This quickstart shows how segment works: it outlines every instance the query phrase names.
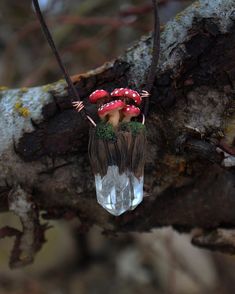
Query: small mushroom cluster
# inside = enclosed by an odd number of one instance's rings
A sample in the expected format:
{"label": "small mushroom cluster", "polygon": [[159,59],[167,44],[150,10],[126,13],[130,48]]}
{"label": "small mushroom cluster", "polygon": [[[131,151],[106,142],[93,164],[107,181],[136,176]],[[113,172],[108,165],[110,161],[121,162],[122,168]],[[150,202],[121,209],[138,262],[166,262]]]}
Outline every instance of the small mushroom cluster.
{"label": "small mushroom cluster", "polygon": [[98,108],[98,114],[102,121],[107,121],[115,127],[121,122],[129,122],[133,117],[137,117],[140,113],[140,109],[139,107],[142,101],[141,95],[136,91],[126,88],[116,88],[110,93],[104,90],[97,90],[91,93],[88,100],[92,103],[96,103]]}

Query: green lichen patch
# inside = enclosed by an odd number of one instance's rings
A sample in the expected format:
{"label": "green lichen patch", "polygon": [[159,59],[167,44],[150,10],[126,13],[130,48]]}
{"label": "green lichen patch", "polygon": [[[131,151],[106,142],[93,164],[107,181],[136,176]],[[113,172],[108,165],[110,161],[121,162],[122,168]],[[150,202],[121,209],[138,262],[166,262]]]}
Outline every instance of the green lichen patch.
{"label": "green lichen patch", "polygon": [[30,90],[26,87],[22,87],[21,89],[20,87],[20,91],[23,93],[29,92],[27,91]]}
{"label": "green lichen patch", "polygon": [[42,86],[43,93],[44,92],[48,92],[52,90],[53,88],[54,87],[50,84],[49,84]]}
{"label": "green lichen patch", "polygon": [[114,129],[112,125],[108,123],[104,123],[102,122],[98,124],[97,123],[96,130],[96,137],[103,140],[111,141],[115,141],[116,139],[116,135]]}
{"label": "green lichen patch", "polygon": [[30,112],[28,108],[24,107],[21,101],[17,101],[14,106],[14,108],[18,113],[20,116],[27,117],[30,115]]}
{"label": "green lichen patch", "polygon": [[147,131],[146,130],[145,124],[144,126],[143,124],[139,122],[132,121],[130,122],[124,122],[120,124],[120,130],[122,131],[131,132],[133,136],[137,136],[139,133]]}
{"label": "green lichen patch", "polygon": [[7,86],[0,86],[0,91],[5,91],[9,89]]}

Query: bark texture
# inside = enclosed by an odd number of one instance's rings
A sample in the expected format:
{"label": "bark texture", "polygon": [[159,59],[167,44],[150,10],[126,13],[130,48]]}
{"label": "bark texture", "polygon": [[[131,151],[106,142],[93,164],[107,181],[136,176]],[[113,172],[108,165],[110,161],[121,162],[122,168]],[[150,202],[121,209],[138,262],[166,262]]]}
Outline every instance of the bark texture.
{"label": "bark texture", "polygon": [[[150,104],[150,114],[146,123],[148,134],[147,162],[145,169],[145,185],[146,197],[143,203],[135,210],[117,218],[111,216],[96,204],[93,179],[87,153],[89,124],[72,108],[71,100],[64,81],[40,87],[26,89],[4,90],[0,92],[0,171],[0,207],[2,211],[9,209],[8,193],[17,187],[26,191],[37,207],[44,211],[44,218],[58,218],[70,215],[78,216],[86,228],[96,223],[103,227],[106,232],[133,231],[147,231],[156,227],[171,226],[183,231],[189,231],[194,228],[201,227],[200,236],[194,236],[194,244],[214,249],[221,249],[221,243],[230,244],[222,246],[224,251],[235,252],[232,240],[234,231],[228,239],[229,232],[213,234],[213,238],[207,236],[219,228],[232,229],[235,225],[235,34],[235,0],[202,0],[195,3],[166,25],[161,36],[161,54]],[[90,93],[99,87],[110,91],[116,87],[129,87],[139,90],[145,88],[145,79],[151,60],[151,35],[143,38],[119,58],[87,73],[74,76],[73,80],[90,114],[96,118],[95,107],[89,105],[87,98]],[[20,215],[24,205],[13,210]]]}

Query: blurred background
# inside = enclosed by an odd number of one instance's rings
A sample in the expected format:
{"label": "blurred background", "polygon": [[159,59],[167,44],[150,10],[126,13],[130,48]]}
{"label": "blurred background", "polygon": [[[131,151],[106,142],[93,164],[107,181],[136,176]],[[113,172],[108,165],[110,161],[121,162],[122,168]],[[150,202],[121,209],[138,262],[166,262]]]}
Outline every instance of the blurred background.
{"label": "blurred background", "polygon": [[[75,219],[68,221],[51,221],[52,228],[46,232],[47,242],[37,256],[34,264],[23,269],[10,270],[8,266],[10,252],[14,241],[8,238],[0,241],[0,293],[34,294],[49,293],[88,294],[163,293],[184,294],[199,293],[234,293],[235,283],[235,266],[234,257],[197,249],[190,244],[190,236],[176,233],[170,228],[156,230],[146,233],[134,233],[111,236],[104,235],[100,227],[94,227],[84,235],[79,228],[79,221]],[[41,6],[60,52],[71,75],[83,72],[98,66],[120,54],[143,35],[150,31],[153,23],[151,5],[151,1],[147,0],[40,0]],[[53,82],[61,78],[61,73],[35,19],[34,12],[30,0],[0,1],[0,86],[13,88],[33,86]],[[159,0],[161,22],[163,27],[167,21],[193,2],[188,0]],[[0,214],[0,226],[8,225],[20,228],[20,224],[17,218],[9,213]]]}

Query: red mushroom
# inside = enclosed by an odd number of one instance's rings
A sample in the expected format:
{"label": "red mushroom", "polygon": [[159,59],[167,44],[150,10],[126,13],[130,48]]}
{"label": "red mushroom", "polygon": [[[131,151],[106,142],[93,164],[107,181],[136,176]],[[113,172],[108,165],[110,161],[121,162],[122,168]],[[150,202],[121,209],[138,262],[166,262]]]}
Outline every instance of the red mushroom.
{"label": "red mushroom", "polygon": [[90,94],[89,99],[90,102],[93,103],[98,103],[98,107],[102,104],[110,100],[110,95],[106,90],[100,89],[101,90],[96,90]]}
{"label": "red mushroom", "polygon": [[122,113],[124,117],[123,120],[123,122],[130,122],[131,118],[136,117],[140,114],[140,109],[137,107],[133,105],[127,105],[122,109]]}
{"label": "red mushroom", "polygon": [[99,108],[98,109],[98,114],[101,119],[105,119],[107,115],[108,117],[108,122],[112,124],[115,128],[118,125],[120,117],[120,115],[119,111],[125,107],[126,106],[124,102],[120,100],[115,100],[103,105]]}
{"label": "red mushroom", "polygon": [[127,99],[135,100],[133,101],[138,105],[140,105],[142,101],[142,99],[140,95],[137,91],[127,88],[117,88],[112,91],[111,96],[113,98],[124,98],[124,101],[130,102]]}

